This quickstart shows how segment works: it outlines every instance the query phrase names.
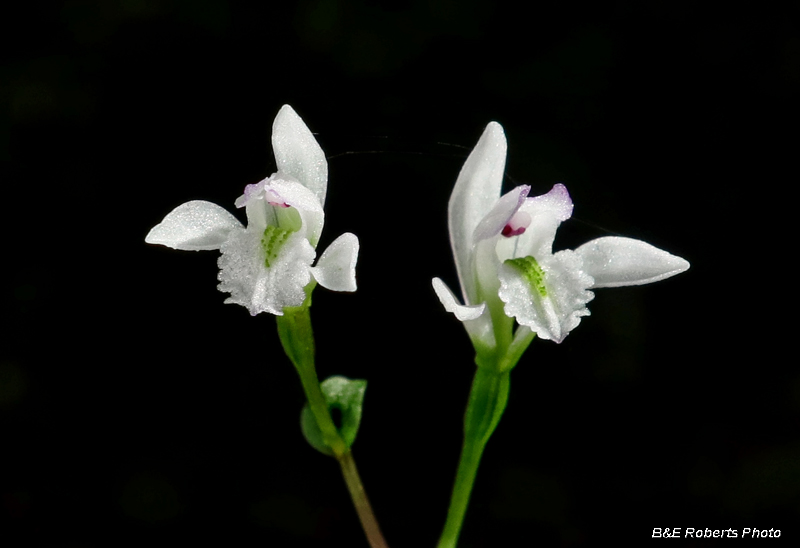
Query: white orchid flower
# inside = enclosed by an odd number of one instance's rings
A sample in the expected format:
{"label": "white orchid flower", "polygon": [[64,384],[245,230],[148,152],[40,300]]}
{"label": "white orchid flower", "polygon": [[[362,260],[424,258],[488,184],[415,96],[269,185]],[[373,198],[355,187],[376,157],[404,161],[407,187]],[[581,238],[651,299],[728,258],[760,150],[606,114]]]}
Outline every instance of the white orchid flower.
{"label": "white orchid flower", "polygon": [[[575,249],[551,252],[557,227],[572,216],[573,204],[565,186],[557,183],[548,194],[528,198],[530,186],[520,185],[501,197],[501,191],[507,146],[502,126],[491,122],[462,168],[450,199],[448,212],[450,237],[464,304],[459,303],[452,291],[438,278],[433,279],[434,290],[445,308],[463,322],[477,350],[503,355],[510,352],[518,357],[536,333],[541,338],[561,343],[589,312],[586,305],[594,297],[592,289],[644,284],[668,278],[689,268],[689,262],[642,241],[623,237],[604,237],[593,240]],[[512,333],[515,319],[519,327]]]}
{"label": "white orchid flower", "polygon": [[183,250],[220,250],[219,290],[231,294],[224,302],[243,305],[254,315],[264,312],[282,316],[284,308],[301,306],[306,299],[305,288],[314,280],[324,287],[337,291],[356,291],[355,268],[359,247],[358,237],[350,233],[344,233],[334,240],[313,267],[317,245],[324,223],[324,204],[327,186],[327,163],[323,151],[303,121],[290,106],[284,104],[273,122],[272,143],[278,171],[259,183],[248,185],[235,203],[237,208],[245,208],[248,223],[246,227],[224,208],[206,201],[190,201],[177,207],[149,232],[144,241]]}

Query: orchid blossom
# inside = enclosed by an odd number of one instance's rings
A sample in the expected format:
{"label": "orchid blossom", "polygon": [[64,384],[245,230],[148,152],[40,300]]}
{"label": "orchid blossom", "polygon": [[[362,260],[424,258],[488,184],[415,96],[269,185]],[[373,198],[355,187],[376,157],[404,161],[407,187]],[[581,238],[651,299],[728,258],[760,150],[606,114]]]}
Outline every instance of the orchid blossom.
{"label": "orchid blossom", "polygon": [[[503,128],[493,121],[488,126],[461,170],[449,202],[448,217],[451,243],[463,298],[463,305],[439,278],[433,278],[434,290],[445,308],[463,322],[479,354],[489,352],[501,361],[506,354],[514,354],[516,359],[501,367],[511,367],[534,335],[560,343],[589,312],[586,305],[594,297],[592,289],[644,284],[664,279],[684,271],[690,266],[687,261],[639,240],[620,237],[600,237],[573,250],[551,251],[556,231],[561,222],[572,217],[573,204],[565,186],[558,183],[545,195],[529,197],[530,187],[522,184],[501,196],[507,146]],[[512,334],[515,320],[518,326]]]}
{"label": "orchid blossom", "polygon": [[340,234],[321,255],[315,266],[316,248],[324,223],[324,205],[327,187],[327,164],[324,153],[306,125],[290,106],[284,104],[273,122],[272,143],[278,169],[276,173],[258,183],[247,185],[243,194],[234,202],[237,208],[245,208],[247,219],[246,227],[224,208],[206,201],[190,201],[177,207],[148,233],[145,242],[183,250],[220,250],[219,290],[231,294],[224,302],[239,304],[247,308],[252,315],[265,312],[281,316],[285,308],[302,306],[306,298],[306,287],[314,281],[329,289],[337,291],[356,291],[355,270],[359,246],[358,238],[350,233]]}

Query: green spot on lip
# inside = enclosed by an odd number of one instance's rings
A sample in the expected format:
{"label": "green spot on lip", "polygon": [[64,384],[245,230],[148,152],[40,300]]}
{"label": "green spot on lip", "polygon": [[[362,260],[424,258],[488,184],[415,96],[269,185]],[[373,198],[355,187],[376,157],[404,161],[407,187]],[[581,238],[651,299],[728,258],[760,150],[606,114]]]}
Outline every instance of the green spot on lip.
{"label": "green spot on lip", "polygon": [[265,265],[268,269],[271,265],[271,262],[276,259],[281,249],[293,231],[280,228],[269,224],[265,229],[261,239],[261,244],[265,254]]}
{"label": "green spot on lip", "polygon": [[547,297],[547,290],[544,281],[544,272],[532,256],[508,259],[506,263],[516,268],[541,297]]}

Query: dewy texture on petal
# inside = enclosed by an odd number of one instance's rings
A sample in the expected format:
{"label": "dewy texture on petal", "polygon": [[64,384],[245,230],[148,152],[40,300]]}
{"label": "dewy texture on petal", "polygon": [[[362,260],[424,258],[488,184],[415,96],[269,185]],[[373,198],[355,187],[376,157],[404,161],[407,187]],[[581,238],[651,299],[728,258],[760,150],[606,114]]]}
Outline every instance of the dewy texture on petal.
{"label": "dewy texture on petal", "polygon": [[530,257],[505,262],[500,268],[499,273],[500,284],[499,297],[505,304],[504,308],[507,315],[515,318],[520,325],[527,326],[541,338],[561,343],[568,333],[580,323],[580,317],[590,315],[586,305],[595,295],[587,289],[593,285],[593,279],[582,270],[580,257],[572,250],[564,250],[552,255],[543,256],[538,261]]}
{"label": "dewy texture on petal", "polygon": [[246,185],[243,193],[235,202],[236,208],[245,208],[248,223],[246,227],[224,209],[210,202],[194,201],[179,206],[147,235],[146,242],[187,250],[220,250],[218,290],[231,294],[224,302],[244,305],[252,315],[264,312],[282,316],[284,308],[302,306],[306,299],[306,289],[314,277],[322,286],[339,291],[356,291],[355,270],[359,246],[357,236],[347,233],[336,239],[312,268],[325,218],[323,206],[327,188],[327,162],[323,152],[310,130],[290,106],[284,105],[274,120],[272,139],[278,171],[258,183]]}
{"label": "dewy texture on petal", "polygon": [[218,261],[220,269],[218,277],[220,283],[218,287],[220,291],[230,293],[230,297],[224,302],[245,306],[254,315],[264,312],[283,316],[283,308],[301,306],[306,297],[304,289],[311,279],[309,268],[315,257],[315,251],[306,238],[296,232],[291,234],[275,256],[270,258],[269,267],[265,267],[266,256],[261,241],[264,236],[262,231],[250,227],[234,230],[221,248],[221,255]]}
{"label": "dewy texture on petal", "polygon": [[645,284],[662,280],[685,271],[690,267],[689,262],[640,240],[622,237],[604,237],[590,241],[574,250],[582,259],[585,271],[595,279],[593,288],[616,287]]}
{"label": "dewy texture on petal", "polygon": [[483,312],[485,308],[485,303],[478,305],[461,305],[457,300],[455,296],[452,292],[442,280],[438,278],[432,278],[433,289],[440,300],[446,311],[454,314],[458,320],[462,322],[477,319]]}
{"label": "dewy texture on petal", "polygon": [[472,272],[471,257],[474,245],[473,237],[480,222],[492,209],[500,196],[506,157],[507,143],[502,127],[497,122],[490,122],[473,150],[470,154],[460,172],[450,198],[448,209],[448,222],[451,245],[455,259],[457,272],[466,304],[477,304],[477,287]]}
{"label": "dewy texture on petal", "polygon": [[524,204],[520,207],[520,211],[530,215],[531,221],[525,232],[516,239],[515,248],[516,256],[530,255],[538,258],[552,253],[552,246],[557,230],[561,223],[571,217],[573,209],[573,205],[566,187],[562,184],[556,184],[548,193],[526,199]]}
{"label": "dewy texture on petal", "polygon": [[267,224],[280,225],[280,218],[286,221],[286,215],[292,215],[284,211],[293,207],[303,220],[300,228],[315,247],[324,223],[324,211],[315,194],[299,182],[284,175],[274,173],[272,176],[261,181],[247,186],[243,195],[234,202],[237,208],[245,207],[249,226],[256,225],[263,229]]}
{"label": "dewy texture on petal", "polygon": [[350,233],[343,233],[327,247],[318,260],[316,266],[311,268],[311,272],[318,283],[330,290],[351,292],[356,291],[357,287],[355,276],[355,269],[359,248],[359,242],[357,237]]}
{"label": "dewy texture on petal", "polygon": [[219,249],[226,240],[233,229],[242,227],[241,223],[230,213],[223,208],[210,202],[197,200],[182,204],[169,213],[164,219],[149,232],[145,239],[146,243],[164,245],[174,249],[185,250],[212,250]]}
{"label": "dewy texture on petal", "polygon": [[327,162],[324,153],[311,132],[296,112],[288,105],[283,105],[273,122],[272,145],[279,173],[288,175],[299,181],[316,195],[320,204],[324,206],[326,196],[328,172]]}
{"label": "dewy texture on petal", "polygon": [[498,236],[524,203],[530,190],[530,185],[522,185],[513,189],[500,198],[489,212],[484,217],[479,223],[475,230],[472,242],[477,243],[485,239]]}
{"label": "dewy texture on petal", "polygon": [[573,203],[565,185],[557,183],[545,194],[528,198],[530,187],[522,184],[501,196],[506,149],[506,140],[501,126],[493,121],[488,126],[462,168],[449,202],[448,217],[451,244],[464,300],[463,306],[440,278],[433,279],[434,290],[445,308],[463,322],[473,341],[490,349],[510,338],[499,330],[512,329],[513,323],[499,313],[514,319],[519,326],[514,336],[515,341],[529,342],[532,331],[540,338],[561,342],[589,311],[586,305],[594,296],[592,289],[649,283],[683,272],[689,265],[687,261],[640,241],[620,237],[599,238],[574,250],[564,250],[553,254],[553,244],[560,224],[572,217]]}

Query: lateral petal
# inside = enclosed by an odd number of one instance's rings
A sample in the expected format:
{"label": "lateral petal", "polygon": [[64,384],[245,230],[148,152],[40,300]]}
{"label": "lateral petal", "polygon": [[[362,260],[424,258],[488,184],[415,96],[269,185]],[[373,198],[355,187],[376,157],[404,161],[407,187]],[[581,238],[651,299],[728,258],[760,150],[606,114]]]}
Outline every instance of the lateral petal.
{"label": "lateral petal", "polygon": [[683,272],[689,268],[689,262],[640,240],[622,237],[611,236],[596,239],[580,246],[575,251],[583,260],[584,270],[596,280],[592,288],[631,286],[655,282]]}
{"label": "lateral petal", "polygon": [[173,249],[186,250],[211,250],[220,249],[221,245],[226,241],[231,231],[242,226],[240,222],[230,213],[222,207],[207,201],[196,200],[182,204],[166,215],[164,219],[149,232],[145,239],[146,243],[164,245]]}
{"label": "lateral petal", "polygon": [[530,185],[522,185],[513,189],[504,195],[496,202],[494,206],[480,222],[476,228],[473,238],[473,242],[476,243],[488,238],[500,235],[502,230],[514,215],[518,211],[525,201],[530,189]]}
{"label": "lateral petal", "polygon": [[538,196],[526,199],[520,210],[530,215],[532,221],[523,234],[519,235],[515,256],[529,256],[542,257],[552,253],[552,245],[558,228],[562,222],[570,218],[573,209],[573,205],[566,187],[560,183],[555,185],[548,193]]}
{"label": "lateral petal", "polygon": [[315,266],[310,269],[313,276],[322,286],[330,290],[351,292],[356,291],[357,287],[355,275],[355,268],[357,261],[359,246],[358,238],[353,233],[343,233],[329,245],[319,258]]}
{"label": "lateral petal", "polygon": [[282,178],[278,174],[272,179],[270,187],[280,194],[283,200],[288,204],[296,208],[299,212],[303,221],[302,231],[315,249],[324,226],[324,209],[317,197],[311,190],[294,180]]}
{"label": "lateral petal", "polygon": [[460,322],[477,319],[483,312],[485,308],[485,302],[478,305],[461,305],[455,296],[445,283],[438,277],[432,279],[433,288],[436,294],[446,311],[453,313]]}

